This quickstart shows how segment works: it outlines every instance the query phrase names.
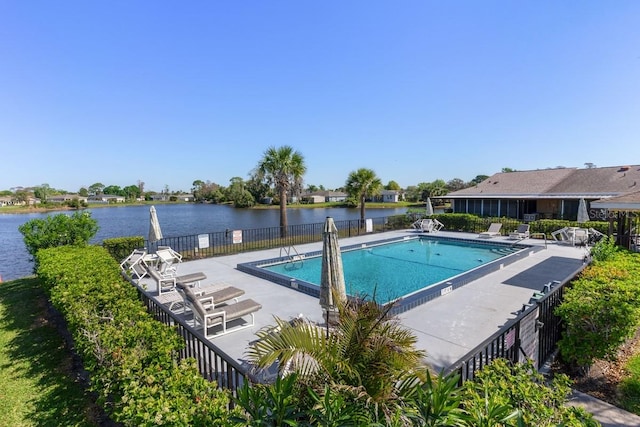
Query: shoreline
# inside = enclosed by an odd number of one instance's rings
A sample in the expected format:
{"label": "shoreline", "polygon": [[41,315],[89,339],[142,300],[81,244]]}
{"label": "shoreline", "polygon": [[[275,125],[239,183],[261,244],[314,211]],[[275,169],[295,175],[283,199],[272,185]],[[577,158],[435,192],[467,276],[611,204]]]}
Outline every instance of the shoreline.
{"label": "shoreline", "polygon": [[[147,202],[124,203],[112,204],[93,204],[80,208],[73,208],[68,206],[36,207],[31,206],[27,207],[17,207],[13,206],[7,207],[0,207],[0,215],[5,214],[21,214],[42,213],[64,211],[72,211],[95,208],[112,208],[132,206],[137,206],[167,204],[188,204],[185,202],[166,202],[151,201]],[[367,203],[366,208],[385,209],[408,208],[413,208],[420,209],[424,208],[424,203],[411,203],[407,202],[387,203],[376,202],[376,203]],[[286,209],[312,209],[335,208],[356,209],[340,203],[329,203],[301,204],[288,204]],[[258,210],[265,209],[279,209],[279,205],[256,205],[250,208],[237,208],[240,209],[254,209]]]}

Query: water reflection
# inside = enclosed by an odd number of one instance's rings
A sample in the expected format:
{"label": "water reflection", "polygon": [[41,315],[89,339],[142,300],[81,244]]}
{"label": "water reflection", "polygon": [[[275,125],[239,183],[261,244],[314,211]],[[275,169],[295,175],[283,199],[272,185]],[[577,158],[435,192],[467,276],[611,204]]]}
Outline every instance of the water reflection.
{"label": "water reflection", "polygon": [[[248,229],[268,227],[277,227],[279,223],[279,209],[238,209],[225,205],[195,204],[158,204],[156,208],[164,237],[173,237],[237,229]],[[32,262],[17,227],[30,220],[57,214],[62,212],[51,212],[47,213],[13,214],[0,214],[0,275],[4,281],[30,275],[32,271]],[[149,227],[149,205],[127,206],[87,209],[98,222],[99,229],[92,243],[98,243],[108,238],[131,236],[147,236]],[[288,225],[323,223],[327,216],[331,216],[337,221],[359,218],[359,209],[335,208],[289,208],[287,212]],[[367,209],[367,217],[373,218],[407,213],[407,208],[391,208],[387,209]]]}

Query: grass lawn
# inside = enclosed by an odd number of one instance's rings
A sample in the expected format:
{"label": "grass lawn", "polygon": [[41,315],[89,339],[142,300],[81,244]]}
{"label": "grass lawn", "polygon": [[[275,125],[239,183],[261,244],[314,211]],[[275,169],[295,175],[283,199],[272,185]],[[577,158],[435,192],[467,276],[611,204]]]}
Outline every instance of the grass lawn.
{"label": "grass lawn", "polygon": [[2,426],[92,426],[99,425],[94,416],[97,412],[91,400],[85,393],[82,386],[73,379],[72,360],[62,338],[55,327],[48,318],[46,299],[35,277],[0,283],[0,417]]}

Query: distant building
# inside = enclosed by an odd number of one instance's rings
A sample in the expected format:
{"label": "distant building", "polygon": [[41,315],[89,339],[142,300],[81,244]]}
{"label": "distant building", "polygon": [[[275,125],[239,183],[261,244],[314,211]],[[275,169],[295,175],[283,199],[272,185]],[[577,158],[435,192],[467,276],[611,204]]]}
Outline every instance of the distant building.
{"label": "distant building", "polygon": [[88,197],[82,196],[80,196],[76,194],[67,194],[63,195],[55,195],[47,197],[47,201],[50,202],[59,203],[70,202],[76,199],[81,202],[85,202],[85,204],[88,200]]}
{"label": "distant building", "polygon": [[26,201],[21,201],[17,200],[14,196],[2,196],[0,199],[0,207],[11,206],[23,206],[27,205],[32,206],[40,203],[40,199],[32,197],[28,197]]}
{"label": "distant building", "polygon": [[384,203],[396,203],[400,201],[402,196],[402,192],[398,190],[382,190],[379,195],[378,195],[373,199]]}
{"label": "distant building", "polygon": [[[475,186],[453,192],[434,199],[447,199],[451,201],[452,211],[456,213],[469,213],[481,216],[506,217],[529,221],[539,219],[561,219],[576,220],[580,200],[584,198],[588,205],[593,201],[619,196],[640,190],[640,165],[580,169],[576,168],[562,168],[498,173],[493,175]],[[595,209],[587,209],[593,220],[598,214]]]}
{"label": "distant building", "polygon": [[126,200],[124,196],[110,195],[95,195],[87,198],[88,203],[125,203]]}
{"label": "distant building", "polygon": [[329,191],[317,191],[319,192],[308,193],[302,196],[302,201],[306,203],[314,203],[337,202],[345,202],[348,196],[345,192]]}

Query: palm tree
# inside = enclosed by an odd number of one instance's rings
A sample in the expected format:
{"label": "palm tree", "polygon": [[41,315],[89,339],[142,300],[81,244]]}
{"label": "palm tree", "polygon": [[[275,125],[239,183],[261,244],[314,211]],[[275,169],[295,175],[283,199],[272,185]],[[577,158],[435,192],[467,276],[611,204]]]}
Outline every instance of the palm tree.
{"label": "palm tree", "polygon": [[360,212],[361,226],[364,226],[365,216],[365,200],[367,196],[371,196],[379,193],[382,188],[382,183],[373,170],[365,168],[361,168],[350,173],[346,183],[346,191],[349,195],[358,199],[360,207]]}
{"label": "palm tree", "polygon": [[260,368],[266,368],[277,362],[281,376],[294,371],[300,381],[321,394],[328,383],[335,390],[342,390],[346,395],[357,396],[359,400],[377,408],[379,416],[388,417],[401,403],[401,381],[413,378],[421,368],[421,362],[426,352],[415,348],[416,338],[411,331],[402,327],[398,319],[389,314],[391,306],[381,307],[374,301],[359,300],[339,305],[339,323],[327,337],[324,328],[305,321],[289,322],[276,318],[277,327],[257,332],[258,340],[248,351],[248,358]]}
{"label": "palm tree", "polygon": [[286,237],[287,233],[287,213],[286,208],[287,196],[290,190],[301,187],[302,181],[302,177],[306,171],[306,166],[302,154],[295,150],[289,146],[283,146],[279,148],[269,147],[265,152],[257,167],[258,174],[275,187],[279,195],[280,203],[280,221],[281,237]]}

